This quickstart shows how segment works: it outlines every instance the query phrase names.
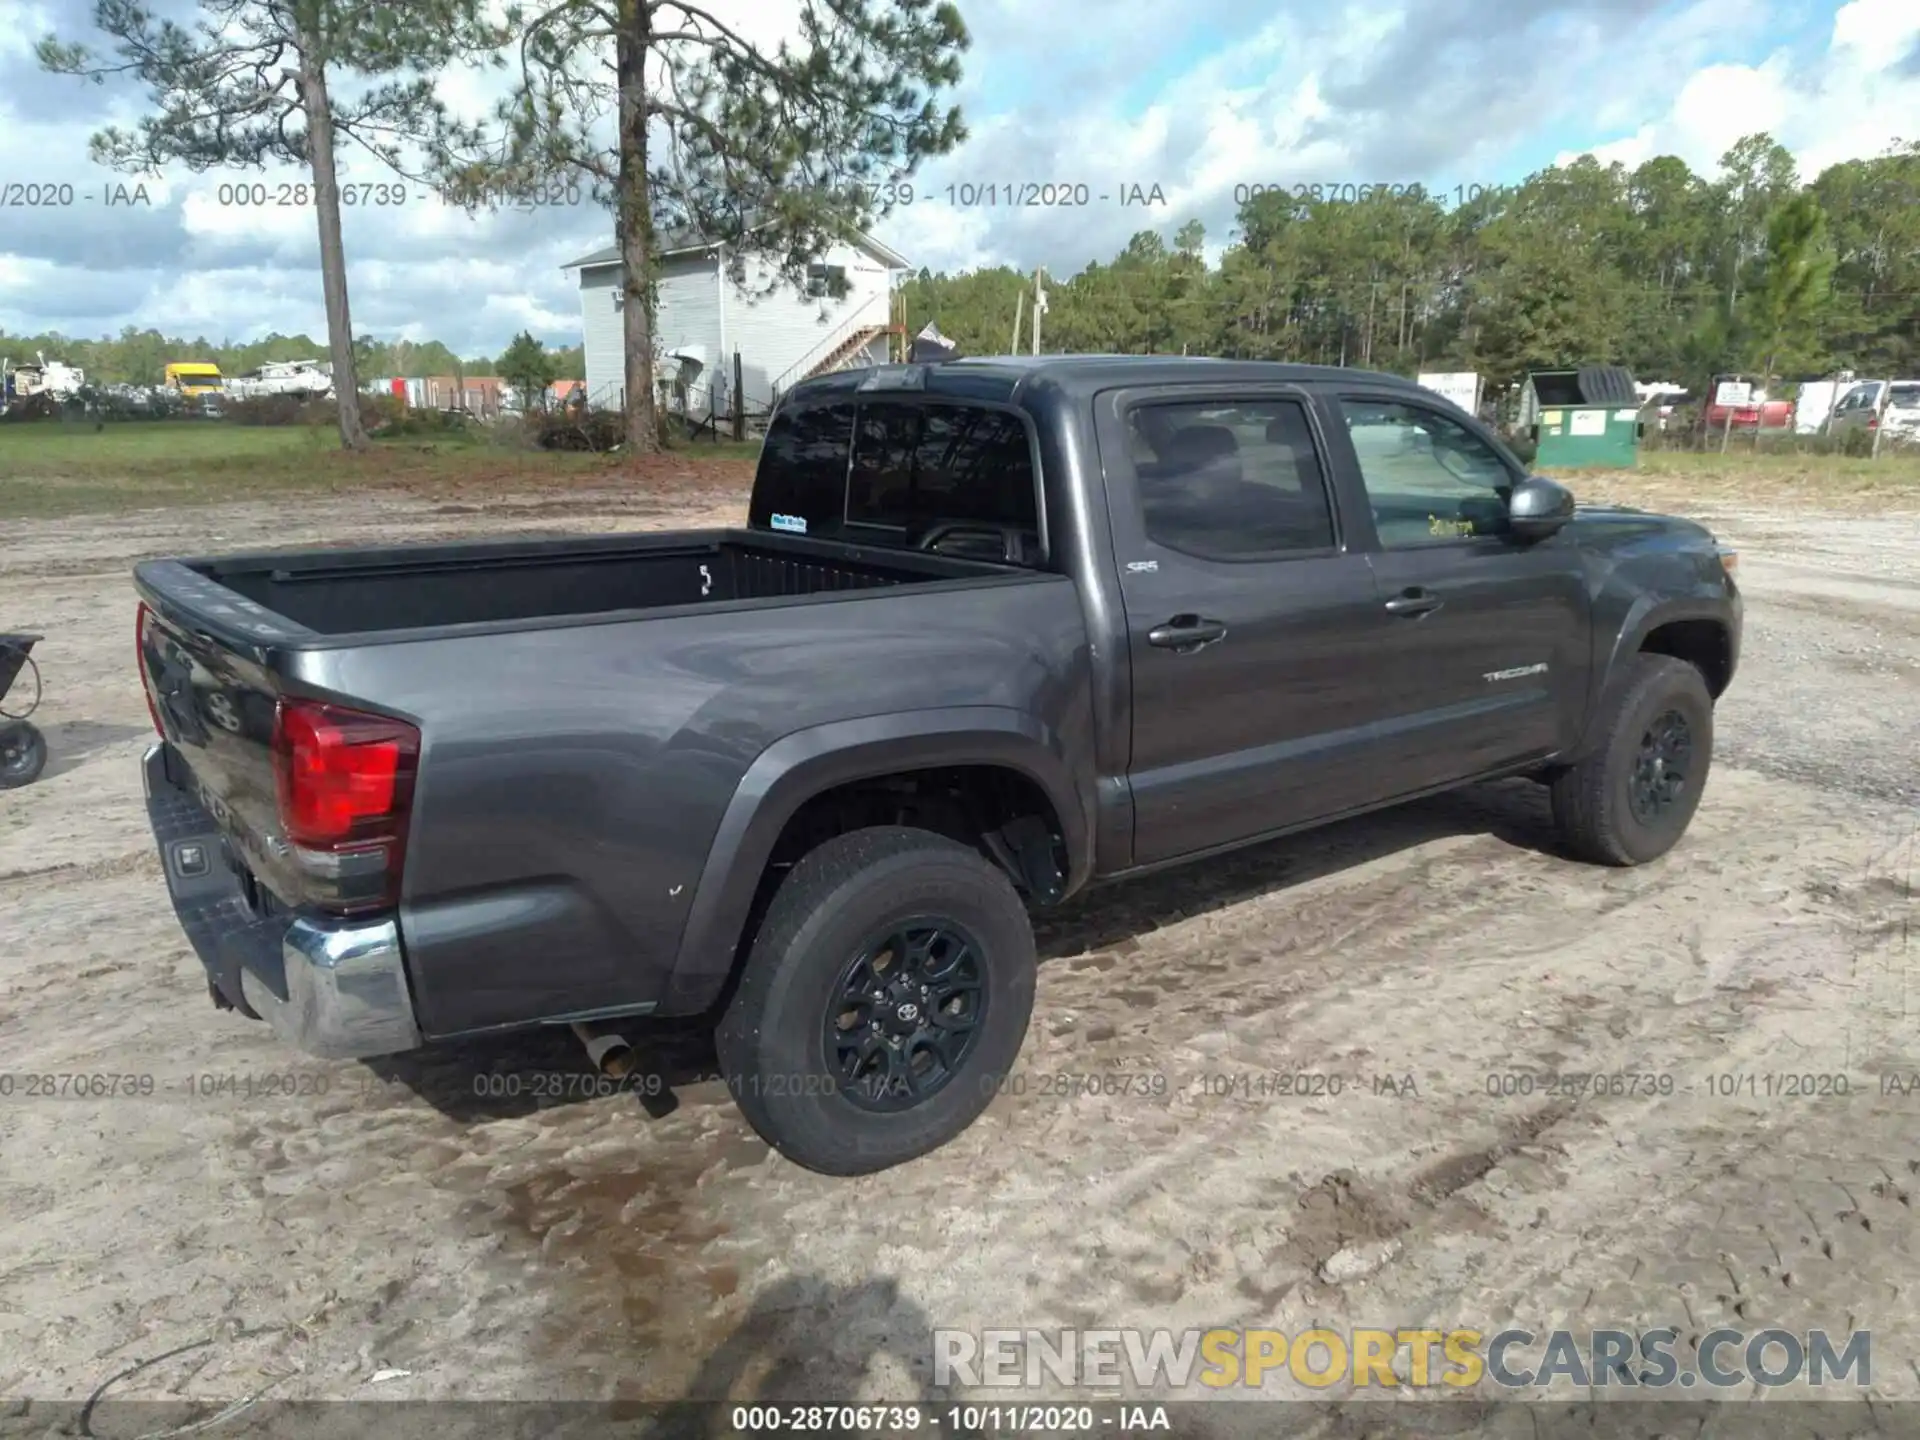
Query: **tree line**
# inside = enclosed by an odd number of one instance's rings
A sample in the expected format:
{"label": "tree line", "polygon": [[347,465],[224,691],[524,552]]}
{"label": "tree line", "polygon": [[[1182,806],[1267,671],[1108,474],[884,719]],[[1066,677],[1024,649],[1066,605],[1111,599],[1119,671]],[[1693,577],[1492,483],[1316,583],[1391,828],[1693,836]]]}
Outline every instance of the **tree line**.
{"label": "tree line", "polygon": [[[772,49],[749,40],[692,0],[545,0],[532,10],[480,0],[199,0],[200,19],[187,25],[125,0],[94,0],[94,41],[45,35],[36,51],[45,69],[90,80],[130,79],[145,89],[149,113],[130,131],[110,126],[91,137],[93,159],[127,172],[297,165],[311,174],[330,360],[342,391],[377,360],[355,342],[340,221],[340,155],[366,158],[475,212],[575,183],[608,209],[625,270],[622,310],[626,423],[632,449],[654,448],[656,233],[686,229],[727,247],[736,278],[756,259],[770,261],[771,285],[796,284],[832,240],[875,225],[893,183],[956,147],[968,133],[951,96],[970,38],[951,0],[795,0],[797,38]],[[1920,294],[1920,144],[1834,166],[1804,183],[1785,149],[1762,133],[1735,144],[1711,180],[1670,156],[1629,169],[1585,159],[1449,206],[1419,194],[1317,202],[1269,193],[1248,199],[1221,264],[1206,263],[1204,229],[1190,221],[1167,241],[1152,231],[1049,288],[1044,331],[1048,349],[1187,352],[1400,369],[1471,369],[1508,383],[1530,368],[1591,361],[1623,362],[1642,376],[1694,384],[1718,369],[1789,375],[1836,367],[1910,373],[1920,366],[1915,303]],[[972,354],[1010,349],[1025,276],[1005,270],[913,277],[905,300],[911,329],[931,319]],[[471,63],[507,70],[508,96],[484,123],[462,121],[438,97],[444,72]],[[367,444],[354,405],[339,406],[342,444]]]}
{"label": "tree line", "polygon": [[[20,335],[0,329],[0,357],[18,364],[31,362],[37,354],[82,368],[90,384],[154,386],[162,382],[166,365],[178,362],[212,362],[228,377],[244,374],[266,363],[325,358],[330,348],[302,333],[287,337],[276,333],[248,342],[167,336],[155,329],[126,326],[116,338],[80,339],[53,332]],[[529,335],[518,336],[500,356],[460,356],[440,341],[381,340],[363,334],[352,343],[359,380],[377,377],[490,376],[512,377],[526,372],[530,348],[556,380],[584,377],[584,353],[579,345],[547,350]]]}
{"label": "tree line", "polygon": [[[1531,369],[1583,363],[1623,363],[1639,377],[1699,386],[1714,372],[1808,375],[1838,368],[1879,375],[1920,374],[1920,141],[1835,165],[1803,183],[1789,154],[1765,133],[1736,143],[1711,179],[1666,156],[1630,169],[1585,158],[1454,206],[1417,192],[1321,201],[1263,192],[1241,205],[1235,235],[1216,265],[1204,260],[1206,233],[1196,220],[1170,237],[1143,230],[1114,258],[1047,281],[1043,341],[1049,352],[1186,353],[1347,365],[1393,371],[1474,370],[1503,386]],[[20,361],[39,350],[84,367],[95,381],[155,384],[170,360],[214,360],[227,374],[324,353],[325,345],[303,334],[217,344],[128,327],[114,340],[0,334],[0,352]],[[1004,353],[1015,346],[1014,320],[1032,308],[1033,275],[1005,266],[952,274],[922,271],[903,285],[908,330],[932,321],[967,354]],[[354,354],[360,376],[448,374],[575,378],[585,374],[581,347],[547,351],[523,334],[500,357],[458,356],[443,343],[355,339]]]}
{"label": "tree line", "polygon": [[[1114,258],[1045,282],[1044,349],[1063,352],[1178,353],[1365,367],[1411,375],[1421,370],[1475,371],[1504,386],[1534,369],[1594,363],[1624,364],[1639,378],[1700,386],[1715,372],[1790,378],[1846,369],[1873,375],[1920,375],[1920,143],[1897,144],[1882,156],[1839,163],[1803,182],[1789,153],[1767,134],[1753,134],[1730,148],[1712,179],[1667,155],[1630,168],[1585,157],[1452,207],[1420,193],[1320,201],[1264,192],[1247,198],[1220,262],[1206,263],[1204,227],[1191,220],[1169,240],[1143,230]],[[1032,308],[1035,277],[1004,266],[954,275],[921,272],[904,287],[908,333],[931,320],[966,354],[1007,353],[1014,345],[1016,314]]]}

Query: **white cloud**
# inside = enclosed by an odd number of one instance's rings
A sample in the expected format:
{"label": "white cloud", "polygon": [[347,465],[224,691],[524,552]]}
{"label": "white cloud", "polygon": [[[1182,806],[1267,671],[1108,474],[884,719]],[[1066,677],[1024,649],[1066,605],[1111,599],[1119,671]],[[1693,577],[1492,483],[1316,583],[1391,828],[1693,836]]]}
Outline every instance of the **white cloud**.
{"label": "white cloud", "polygon": [[1852,0],[1836,13],[1831,45],[1835,52],[1853,57],[1863,71],[1879,72],[1896,61],[1915,38],[1920,36],[1920,9],[1907,0]]}
{"label": "white cloud", "polygon": [[[1683,82],[1658,114],[1625,136],[1587,148],[1603,162],[1618,160],[1631,167],[1659,153],[1676,154],[1702,173],[1713,173],[1726,149],[1744,135],[1765,130],[1791,151],[1806,179],[1838,161],[1882,154],[1896,138],[1912,138],[1920,126],[1920,75],[1901,71],[1900,60],[1920,38],[1920,5],[1913,0],[1851,0],[1836,11],[1825,49],[1809,61],[1780,50],[1756,65],[1721,63],[1703,65]],[[1569,150],[1555,158],[1561,164],[1583,151]]]}

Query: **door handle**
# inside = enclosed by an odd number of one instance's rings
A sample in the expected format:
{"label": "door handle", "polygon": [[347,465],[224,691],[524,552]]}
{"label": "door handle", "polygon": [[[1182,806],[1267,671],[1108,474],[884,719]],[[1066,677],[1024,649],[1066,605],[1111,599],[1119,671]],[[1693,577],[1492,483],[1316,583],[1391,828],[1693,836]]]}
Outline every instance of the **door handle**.
{"label": "door handle", "polygon": [[1438,609],[1444,604],[1443,600],[1423,589],[1411,588],[1401,594],[1385,602],[1385,608],[1395,615],[1416,617]]}
{"label": "door handle", "polygon": [[1224,638],[1228,628],[1223,622],[1191,614],[1183,614],[1176,616],[1149,632],[1148,639],[1153,646],[1172,649],[1179,653],[1190,653]]}

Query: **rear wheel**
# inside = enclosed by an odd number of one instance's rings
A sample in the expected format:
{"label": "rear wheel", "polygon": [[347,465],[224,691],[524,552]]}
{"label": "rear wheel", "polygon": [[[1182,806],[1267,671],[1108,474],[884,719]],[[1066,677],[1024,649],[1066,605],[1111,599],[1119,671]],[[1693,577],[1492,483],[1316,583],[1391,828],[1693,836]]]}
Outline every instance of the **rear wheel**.
{"label": "rear wheel", "polygon": [[1601,743],[1589,757],[1559,773],[1551,782],[1552,808],[1566,844],[1583,860],[1618,866],[1639,865],[1664,855],[1683,835],[1698,805],[1710,767],[1713,737],[1713,701],[1699,669],[1683,661],[1658,654],[1642,654],[1633,661],[1634,671],[1602,721]]}
{"label": "rear wheel", "polygon": [[964,1131],[991,1102],[1022,1046],[1032,1008],[1036,963],[1032,930],[1023,902],[1005,874],[968,847],[931,832],[903,827],[873,827],[828,840],[796,864],[775,895],[715,1038],[731,1093],[754,1129],[784,1156],[807,1168],[836,1176],[871,1173],[922,1155]]}
{"label": "rear wheel", "polygon": [[33,782],[43,772],[48,756],[48,751],[44,737],[37,727],[25,722],[0,723],[0,788],[18,788]]}

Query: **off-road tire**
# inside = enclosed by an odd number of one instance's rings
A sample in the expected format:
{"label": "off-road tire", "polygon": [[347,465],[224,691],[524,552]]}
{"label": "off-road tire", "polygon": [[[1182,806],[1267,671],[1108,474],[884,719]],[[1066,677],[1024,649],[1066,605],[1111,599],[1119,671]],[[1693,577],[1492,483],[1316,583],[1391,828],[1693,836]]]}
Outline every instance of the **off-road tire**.
{"label": "off-road tire", "polygon": [[[1601,719],[1598,743],[1586,758],[1558,773],[1550,783],[1552,810],[1563,841],[1576,857],[1593,863],[1625,867],[1647,863],[1666,853],[1684,834],[1699,803],[1710,768],[1713,736],[1713,701],[1701,671],[1685,661],[1658,654],[1639,654],[1632,662],[1632,672]],[[1649,728],[1670,711],[1679,713],[1690,733],[1692,753],[1682,789],[1670,807],[1650,822],[1635,814],[1632,799],[1636,765]]]}
{"label": "off-road tire", "polygon": [[[838,1177],[871,1173],[911,1160],[944,1144],[967,1128],[997,1095],[1024,1042],[1033,1004],[1036,958],[1031,922],[1019,894],[1004,873],[969,847],[929,831],[893,826],[860,829],[827,841],[803,857],[780,884],[753,941],[733,997],[715,1031],[717,1053],[731,1094],[754,1129],[782,1155],[808,1169]],[[828,1053],[824,1020],[842,968],[886,926],[919,916],[946,917],[974,936],[987,976],[978,1036],[944,1085],[909,1109],[887,1114],[861,1108],[841,1090]]]}
{"label": "off-road tire", "polygon": [[48,749],[43,733],[30,723],[0,721],[0,772],[0,789],[20,788],[38,779],[45,767],[48,757]]}

